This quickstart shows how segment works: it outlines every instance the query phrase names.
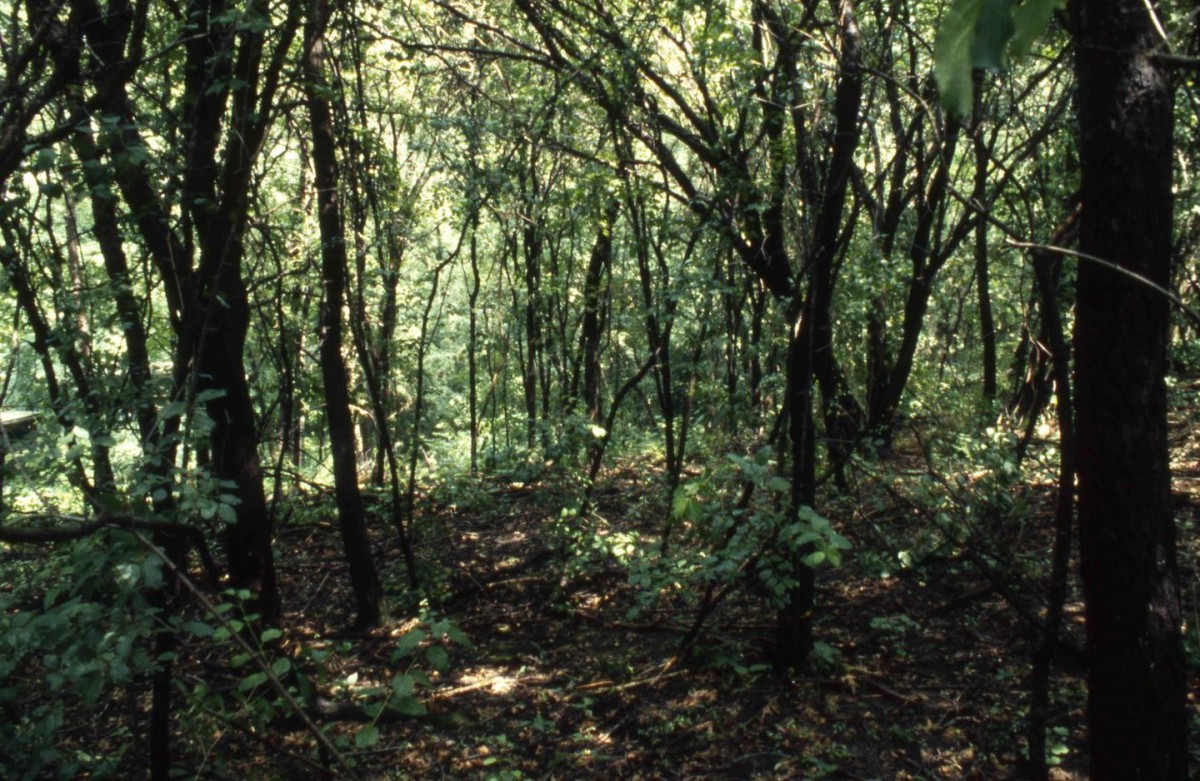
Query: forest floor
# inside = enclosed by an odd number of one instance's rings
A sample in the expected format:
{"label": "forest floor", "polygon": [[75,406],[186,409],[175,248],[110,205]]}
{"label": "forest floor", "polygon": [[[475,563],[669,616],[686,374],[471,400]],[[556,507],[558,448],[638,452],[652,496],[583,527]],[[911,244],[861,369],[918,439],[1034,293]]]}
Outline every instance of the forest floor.
{"label": "forest floor", "polygon": [[[562,497],[547,485],[532,481],[487,483],[424,505],[418,554],[439,575],[437,616],[451,621],[471,642],[438,642],[448,653],[428,653],[428,639],[408,658],[395,652],[418,622],[397,608],[383,627],[361,635],[343,631],[351,619],[340,545],[328,508],[282,527],[280,577],[286,606],[282,651],[297,661],[318,659],[326,695],[342,702],[378,701],[396,675],[421,670],[429,675],[413,692],[426,712],[412,716],[347,710],[324,725],[361,776],[372,779],[1005,779],[1022,777],[1031,654],[1037,637],[1026,618],[1040,609],[1052,532],[1053,485],[1022,485],[1030,505],[1021,523],[998,524],[989,530],[992,549],[1007,551],[1012,568],[982,573],[970,550],[948,545],[916,566],[880,571],[880,556],[927,532],[928,521],[902,503],[830,504],[829,515],[855,546],[841,568],[821,568],[816,635],[830,649],[826,663],[807,673],[781,677],[769,671],[773,611],[750,590],[735,589],[709,616],[696,642],[679,658],[681,642],[695,623],[696,594],[677,593],[634,615],[638,595],[626,569],[601,557],[582,571],[566,573],[556,543]],[[342,778],[348,774],[322,771],[311,736],[297,723],[236,730],[195,702],[184,714],[188,778]],[[1086,778],[1085,687],[1079,656],[1066,653],[1055,657],[1048,746],[1057,781]],[[597,497],[597,517],[607,520],[604,534],[655,532],[667,514],[658,485],[642,482],[649,469],[629,467],[609,475]],[[1194,532],[1200,496],[1200,427],[1186,426],[1174,442],[1177,503],[1183,524]],[[1181,557],[1188,626],[1195,627],[1198,596],[1196,533],[1189,533]],[[1082,648],[1082,608],[1073,576],[1064,624],[1068,643]],[[179,681],[214,675],[212,659],[195,652],[182,659]],[[380,529],[376,542],[386,555],[389,578],[404,572],[393,537]],[[899,456],[886,465],[893,479],[924,469],[916,456]],[[1198,749],[1195,658],[1191,686],[1193,752]],[[224,686],[233,691],[240,679],[225,672]]]}
{"label": "forest floor", "polygon": [[[624,568],[600,564],[567,578],[548,531],[561,509],[549,487],[532,483],[493,483],[477,492],[466,507],[448,503],[428,509],[422,546],[446,577],[439,611],[471,639],[448,647],[450,664],[419,691],[426,715],[379,723],[367,746],[353,740],[362,723],[331,727],[367,778],[890,779],[1000,779],[1021,777],[1031,654],[1037,636],[1020,612],[1036,611],[1046,582],[994,570],[984,575],[962,549],[884,575],[852,553],[842,568],[821,570],[817,637],[834,651],[830,661],[811,673],[780,678],[769,671],[773,611],[757,596],[737,590],[710,615],[699,638],[680,660],[680,643],[695,621],[695,598],[667,600],[631,618],[637,594]],[[308,538],[289,547],[306,555],[282,563],[287,604],[305,606],[289,623],[291,641],[333,650],[326,670],[334,679],[353,680],[340,694],[386,685],[396,671],[389,652],[414,622],[403,619],[347,644],[325,639],[350,618],[332,607],[349,603],[340,573],[328,567],[340,559],[336,538],[328,525],[290,530]],[[1048,748],[1058,780],[1086,778],[1085,689],[1079,657],[1067,653],[1055,658]],[[623,529],[648,533],[667,513],[649,498],[636,469],[611,474],[596,504],[610,534]],[[1023,486],[1033,503],[1024,523],[992,528],[992,544],[1011,552],[1013,562],[1047,562],[1051,538],[1052,486]],[[921,534],[922,518],[895,504],[833,517],[858,552]],[[1180,514],[1194,518],[1200,502],[1200,446],[1189,433],[1175,444]],[[276,744],[280,752],[261,759],[264,776],[316,777],[315,767],[286,759],[307,754],[312,738],[298,731]],[[1065,618],[1068,641],[1082,648],[1082,607],[1073,584]],[[1196,549],[1182,551],[1188,610],[1197,606]],[[899,474],[922,467],[900,460],[888,467]]]}

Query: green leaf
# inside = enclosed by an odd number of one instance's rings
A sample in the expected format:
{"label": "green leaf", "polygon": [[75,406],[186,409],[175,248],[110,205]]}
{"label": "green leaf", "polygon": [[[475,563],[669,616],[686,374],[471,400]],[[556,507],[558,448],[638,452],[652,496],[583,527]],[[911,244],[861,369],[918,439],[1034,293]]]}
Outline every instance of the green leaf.
{"label": "green leaf", "polygon": [[826,560],[826,552],[819,550],[807,555],[804,559],[804,563],[809,567],[817,567]]}
{"label": "green leaf", "polygon": [[983,0],[976,25],[975,34],[971,49],[972,66],[994,72],[1004,70],[1008,65],[1008,45],[1015,32],[1012,8],[1014,0]]}
{"label": "green leaf", "polygon": [[441,646],[430,646],[426,651],[426,656],[431,665],[438,670],[444,670],[449,667],[450,661],[448,653]]}
{"label": "green leaf", "polygon": [[263,672],[258,672],[248,676],[240,682],[237,690],[245,692],[263,684],[267,681],[267,675]]}
{"label": "green leaf", "polygon": [[428,636],[422,629],[414,629],[407,632],[397,640],[393,654],[395,659],[414,651]]}
{"label": "green leaf", "polygon": [[282,657],[275,659],[271,666],[272,671],[275,675],[277,677],[284,675],[292,668],[291,660],[287,657]]}
{"label": "green leaf", "polygon": [[161,587],[164,581],[162,573],[162,568],[161,561],[155,556],[151,555],[144,560],[142,566],[142,579],[146,586],[151,589],[157,589]]}
{"label": "green leaf", "polygon": [[1054,12],[1065,7],[1065,0],[1025,0],[1022,4],[1013,9],[1012,13],[1015,31],[1009,46],[1009,58],[1015,60],[1028,54],[1037,38],[1045,31],[1049,24]]}
{"label": "green leaf", "polygon": [[182,401],[172,401],[161,409],[158,416],[162,420],[168,420],[172,418],[182,416],[187,410],[187,404]]}
{"label": "green leaf", "polygon": [[1011,61],[1025,56],[1049,23],[1055,10],[1064,6],[1064,0],[953,0],[940,25],[935,43],[935,75],[943,105],[947,111],[958,116],[965,116],[970,112],[973,98],[972,70],[976,68],[999,71],[1008,67]]}
{"label": "green leaf", "polygon": [[260,636],[260,643],[265,645],[281,637],[283,632],[277,628],[268,628],[263,631]]}
{"label": "green leaf", "polygon": [[446,635],[449,640],[457,645],[467,648],[475,648],[468,635],[452,623],[447,625],[446,630]]}
{"label": "green leaf", "polygon": [[414,717],[423,716],[427,712],[425,706],[413,696],[394,698],[391,702],[392,709],[401,714]]}
{"label": "green leaf", "polygon": [[415,681],[412,676],[405,674],[399,674],[394,677],[392,683],[393,690],[397,698],[401,698],[410,697],[415,687]]}
{"label": "green leaf", "polygon": [[206,389],[196,394],[196,403],[204,404],[216,399],[223,398],[227,393],[225,389],[221,389]]}
{"label": "green leaf", "polygon": [[935,66],[935,76],[943,105],[948,112],[963,117],[970,112],[972,101],[972,50],[980,14],[984,0],[953,0],[939,27],[934,46]]}
{"label": "green leaf", "polygon": [[355,744],[358,749],[369,748],[377,744],[379,739],[379,730],[377,726],[373,724],[368,724],[358,731],[355,736]]}

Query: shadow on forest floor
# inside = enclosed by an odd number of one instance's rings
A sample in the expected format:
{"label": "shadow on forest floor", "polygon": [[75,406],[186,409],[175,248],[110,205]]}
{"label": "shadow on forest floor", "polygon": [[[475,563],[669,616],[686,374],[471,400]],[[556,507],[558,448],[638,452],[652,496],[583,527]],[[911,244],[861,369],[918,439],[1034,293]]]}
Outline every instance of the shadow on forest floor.
{"label": "shadow on forest floor", "polygon": [[[548,530],[560,514],[553,492],[541,485],[492,483],[466,507],[425,508],[421,554],[447,576],[439,611],[470,637],[471,645],[450,646],[450,665],[417,693],[428,713],[411,718],[378,720],[378,735],[355,744],[362,721],[330,721],[328,727],[366,778],[603,779],[1000,779],[1020,777],[1033,631],[1009,602],[1015,597],[1039,605],[1042,580],[990,582],[956,552],[885,577],[859,553],[919,534],[922,520],[899,505],[829,514],[855,547],[843,568],[821,571],[818,638],[837,652],[838,661],[818,673],[782,679],[766,670],[773,614],[760,598],[739,591],[721,604],[686,659],[671,666],[681,639],[694,621],[694,598],[629,616],[636,594],[620,566],[592,566],[584,576],[565,579]],[[287,613],[284,638],[292,648],[325,649],[328,680],[343,682],[335,695],[347,700],[372,687],[386,689],[396,672],[392,651],[412,622],[400,618],[366,636],[338,640],[349,602],[336,533],[328,522],[283,529],[294,555],[280,563]],[[299,729],[258,734],[222,732],[209,747],[208,778],[320,778],[310,736]],[[1057,763],[1052,779],[1085,778],[1084,683],[1078,660],[1060,656],[1055,662],[1049,746]],[[1032,506],[1025,523],[999,529],[998,547],[1027,562],[1048,560],[1053,488],[1026,486]],[[661,517],[632,469],[612,475],[599,497],[599,513],[615,528],[642,525]],[[1200,502],[1200,445],[1189,431],[1175,445],[1180,517],[1194,517]],[[1082,609],[1074,583],[1065,618],[1069,638],[1082,645]],[[1196,606],[1196,550],[1181,551],[1189,610]],[[390,568],[400,568],[400,556],[380,533]],[[898,474],[922,468],[901,458],[887,466]]]}

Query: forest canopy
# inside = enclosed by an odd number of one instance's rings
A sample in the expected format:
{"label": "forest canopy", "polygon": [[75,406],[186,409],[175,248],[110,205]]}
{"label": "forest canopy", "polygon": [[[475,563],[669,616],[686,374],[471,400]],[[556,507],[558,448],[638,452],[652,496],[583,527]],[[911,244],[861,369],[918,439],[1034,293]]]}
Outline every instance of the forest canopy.
{"label": "forest canopy", "polygon": [[1135,0],[837,0],[628,3],[566,0],[180,0],[0,0],[0,592],[0,775],[6,778],[559,777],[1184,779],[1199,759],[1197,718],[1200,303],[1197,89],[1200,20],[1194,3]]}

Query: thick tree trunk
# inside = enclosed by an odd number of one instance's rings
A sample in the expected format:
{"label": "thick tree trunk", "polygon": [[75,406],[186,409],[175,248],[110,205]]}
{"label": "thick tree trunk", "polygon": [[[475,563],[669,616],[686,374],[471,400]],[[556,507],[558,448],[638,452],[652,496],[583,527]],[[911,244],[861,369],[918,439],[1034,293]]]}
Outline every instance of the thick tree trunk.
{"label": "thick tree trunk", "polygon": [[[1187,724],[1174,523],[1171,509],[1164,374],[1169,318],[1168,299],[1158,291],[1099,262],[1086,261],[1079,266],[1075,331],[1080,535],[1089,658],[1088,701],[1092,780],[1130,781],[1187,778]],[[1140,0],[1076,0],[1071,7],[1077,51],[1082,177],[1081,250],[1164,287],[1169,286],[1172,225],[1173,96],[1169,78],[1151,56],[1160,46],[1148,4]]]}

